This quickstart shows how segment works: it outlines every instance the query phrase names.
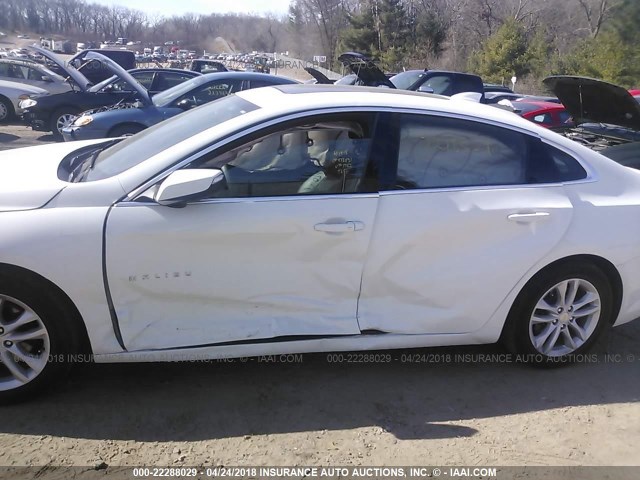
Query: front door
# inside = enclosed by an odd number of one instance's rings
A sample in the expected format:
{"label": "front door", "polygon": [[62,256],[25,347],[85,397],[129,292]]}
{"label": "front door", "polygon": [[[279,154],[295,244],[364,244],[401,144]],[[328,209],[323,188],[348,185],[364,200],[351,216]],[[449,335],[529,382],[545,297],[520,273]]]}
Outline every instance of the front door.
{"label": "front door", "polygon": [[371,139],[371,126],[367,115],[337,121],[329,115],[304,119],[249,137],[222,150],[204,156],[185,168],[222,168],[226,181],[205,197],[182,208],[170,208],[147,201],[122,203],[111,210],[106,227],[106,261],[109,286],[125,347],[130,350],[169,348],[300,337],[359,334],[356,312],[361,277],[378,201],[378,193],[363,193]]}

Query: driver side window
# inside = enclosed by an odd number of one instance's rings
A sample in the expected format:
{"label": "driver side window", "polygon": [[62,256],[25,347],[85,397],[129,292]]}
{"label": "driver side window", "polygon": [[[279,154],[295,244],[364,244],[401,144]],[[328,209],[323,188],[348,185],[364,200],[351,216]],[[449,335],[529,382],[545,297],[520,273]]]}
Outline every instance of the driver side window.
{"label": "driver side window", "polygon": [[360,192],[365,177],[371,141],[369,114],[347,114],[341,119],[324,116],[307,119],[301,124],[290,124],[259,135],[234,146],[224,152],[204,159],[191,166],[197,168],[213,168],[222,169],[226,180],[210,194],[211,198],[333,194]]}

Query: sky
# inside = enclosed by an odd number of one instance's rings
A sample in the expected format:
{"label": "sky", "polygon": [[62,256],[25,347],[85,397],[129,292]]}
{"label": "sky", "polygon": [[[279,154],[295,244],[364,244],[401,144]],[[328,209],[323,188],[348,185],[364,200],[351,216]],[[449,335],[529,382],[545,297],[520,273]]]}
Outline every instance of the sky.
{"label": "sky", "polygon": [[241,13],[254,13],[263,14],[267,13],[286,14],[289,6],[290,0],[269,0],[265,2],[264,0],[89,0],[90,3],[96,3],[106,5],[119,5],[134,9],[140,10],[150,14],[159,13],[165,16],[179,15],[187,13],[207,14],[216,13],[226,13],[230,12]]}

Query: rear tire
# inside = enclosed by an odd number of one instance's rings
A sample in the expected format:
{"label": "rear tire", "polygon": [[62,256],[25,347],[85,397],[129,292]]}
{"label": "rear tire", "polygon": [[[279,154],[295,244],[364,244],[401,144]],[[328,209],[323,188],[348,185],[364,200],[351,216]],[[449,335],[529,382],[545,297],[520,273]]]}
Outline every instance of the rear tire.
{"label": "rear tire", "polygon": [[71,367],[71,355],[80,353],[80,334],[74,327],[73,315],[45,282],[22,276],[17,277],[11,272],[0,272],[0,405],[35,398],[39,393],[63,380]]}
{"label": "rear tire", "polygon": [[594,265],[575,262],[563,265],[558,268],[539,273],[530,280],[516,299],[509,314],[503,331],[502,340],[509,351],[520,356],[529,363],[542,366],[555,366],[572,362],[591,348],[606,327],[613,322],[613,294],[609,280],[601,270]]}

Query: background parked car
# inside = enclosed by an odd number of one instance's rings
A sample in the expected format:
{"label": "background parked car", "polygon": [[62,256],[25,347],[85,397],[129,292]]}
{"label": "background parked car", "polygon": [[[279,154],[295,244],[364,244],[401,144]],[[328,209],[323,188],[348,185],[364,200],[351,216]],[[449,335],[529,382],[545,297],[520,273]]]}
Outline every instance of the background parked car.
{"label": "background parked car", "polygon": [[[135,53],[131,51],[125,50],[93,49],[88,49],[80,52],[74,56],[68,62],[76,68],[81,70],[83,74],[91,83],[96,84],[110,77],[113,74],[99,62],[94,60],[88,60],[87,55],[91,52],[97,52],[111,59],[121,66],[127,71],[136,67]],[[62,75],[64,72],[56,72]]]}
{"label": "background parked car", "polygon": [[513,101],[523,98],[523,95],[514,93],[502,92],[496,91],[486,92],[485,90],[485,102],[488,104],[496,104],[502,100],[506,100]]}
{"label": "background parked car", "polygon": [[510,93],[514,93],[512,89],[506,86],[499,84],[484,83],[483,85],[485,93],[490,92]]}
{"label": "background parked car", "polygon": [[0,59],[0,80],[6,80],[29,85],[41,88],[50,93],[60,93],[68,91],[72,88],[65,79],[43,65],[33,61],[6,59]]}
{"label": "background parked car", "polygon": [[424,69],[420,70],[409,70],[396,74],[386,74],[380,70],[373,60],[365,55],[355,52],[342,53],[338,58],[351,73],[334,82],[317,70],[312,68],[306,68],[307,73],[313,76],[318,84],[334,83],[338,85],[381,86],[395,89],[415,91],[450,96],[461,93],[475,92],[480,94],[480,101],[484,104],[484,86],[479,76],[467,73]]}
{"label": "background parked car", "polygon": [[22,98],[27,98],[31,95],[47,95],[46,91],[42,89],[21,83],[13,82],[4,80],[0,80],[0,122],[4,122],[10,120],[16,115],[22,115],[22,110],[19,105]]}
{"label": "background parked car", "polygon": [[[22,107],[25,111],[23,117],[26,124],[39,131],[51,131],[57,139],[62,140],[61,129],[75,118],[79,113],[88,110],[115,104],[123,100],[133,100],[140,97],[139,93],[133,85],[121,75],[112,77],[92,87],[89,80],[79,71],[62,63],[74,80],[75,89],[62,94],[42,96],[23,102]],[[170,88],[186,80],[201,75],[196,72],[174,69],[150,68],[152,69],[134,69],[131,73],[135,83],[142,86],[144,91],[153,93]],[[120,72],[126,73],[120,66]]]}
{"label": "background parked car", "polygon": [[512,102],[515,112],[524,118],[547,128],[566,126],[564,127],[572,126],[571,115],[562,104],[540,101],[529,101],[525,98]]}
{"label": "background parked car", "polygon": [[205,74],[207,73],[222,72],[228,71],[225,65],[221,62],[208,59],[193,59],[189,67],[189,70],[194,71]]}
{"label": "background parked car", "polygon": [[550,76],[543,81],[544,85],[556,94],[572,116],[575,123],[572,127],[559,130],[563,135],[596,151],[626,166],[640,169],[640,105],[632,93],[620,86],[592,78],[575,76]]}
{"label": "background parked car", "polygon": [[74,123],[62,129],[63,136],[66,141],[90,139],[131,135],[192,108],[202,105],[242,90],[267,86],[300,83],[294,80],[269,74],[247,72],[220,72],[203,75],[190,80],[156,95],[151,99],[142,101],[140,105],[133,108],[123,105],[119,105],[96,112],[87,112],[76,119]]}

